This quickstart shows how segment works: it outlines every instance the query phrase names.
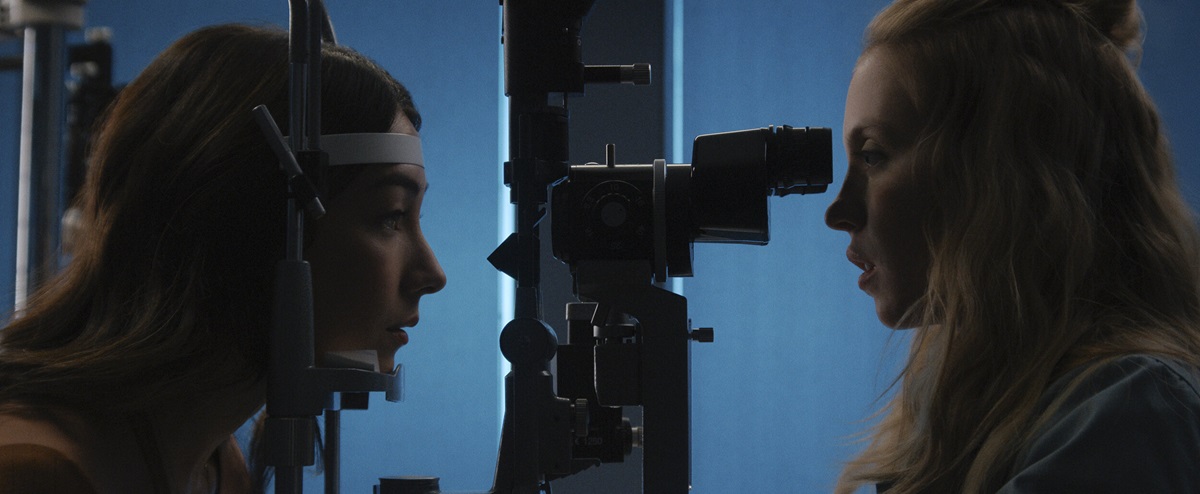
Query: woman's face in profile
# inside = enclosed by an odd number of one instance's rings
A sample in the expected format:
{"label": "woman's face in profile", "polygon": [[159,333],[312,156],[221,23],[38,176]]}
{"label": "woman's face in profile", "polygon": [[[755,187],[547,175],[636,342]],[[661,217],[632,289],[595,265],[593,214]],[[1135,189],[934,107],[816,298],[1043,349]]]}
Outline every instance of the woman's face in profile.
{"label": "woman's face in profile", "polygon": [[932,191],[913,155],[919,120],[909,92],[902,84],[895,57],[884,47],[867,52],[856,67],[847,96],[844,126],[844,140],[849,161],[846,177],[838,196],[826,211],[826,224],[832,228],[850,233],[847,258],[863,271],[858,280],[858,287],[874,298],[878,317],[886,325],[893,328],[911,327],[915,322],[904,319],[927,289],[930,255],[922,225],[932,209]]}
{"label": "woman's face in profile", "polygon": [[[422,232],[420,224],[421,207],[427,185],[424,167],[415,165],[395,164],[391,165],[369,165],[350,182],[344,191],[327,204],[327,214],[313,224],[314,238],[305,255],[312,267],[314,303],[315,343],[318,362],[326,352],[369,350],[376,351],[381,371],[390,372],[394,367],[394,353],[409,341],[406,329],[417,325],[419,298],[444,288],[446,277]],[[401,113],[389,132],[417,135],[411,123]]]}

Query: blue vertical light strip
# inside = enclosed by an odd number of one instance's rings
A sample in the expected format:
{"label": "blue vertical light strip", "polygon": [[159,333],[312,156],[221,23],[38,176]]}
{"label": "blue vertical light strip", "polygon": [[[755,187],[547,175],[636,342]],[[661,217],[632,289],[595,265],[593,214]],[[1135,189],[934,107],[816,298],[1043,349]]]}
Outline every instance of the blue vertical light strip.
{"label": "blue vertical light strip", "polygon": [[[683,131],[684,51],[684,18],[683,14],[684,0],[667,0],[667,13],[670,17],[669,32],[665,41],[666,77],[668,81],[669,93],[666,99],[669,111],[668,138],[670,153],[668,163],[685,163]],[[684,280],[678,277],[672,279],[671,289],[675,294],[684,295]]]}
{"label": "blue vertical light strip", "polygon": [[[16,245],[15,236],[17,219],[16,202],[8,198],[16,197],[18,169],[10,164],[19,163],[19,135],[21,111],[21,99],[14,96],[21,94],[22,89],[23,73],[16,71],[0,72],[0,165],[0,197],[6,198],[0,205],[0,323],[7,322],[12,313],[15,296]],[[0,39],[0,57],[19,57],[23,49],[23,43],[18,39]]]}
{"label": "blue vertical light strip", "polygon": [[669,139],[671,152],[670,163],[683,163],[685,159],[683,152],[683,67],[684,58],[683,45],[683,34],[684,30],[683,15],[683,0],[667,0],[671,19],[669,35],[666,48],[668,52],[666,56],[669,73],[670,93],[668,100],[670,119]]}
{"label": "blue vertical light strip", "polygon": [[[509,114],[505,90],[503,45],[498,45],[497,65],[499,74],[497,91],[498,111],[498,173],[497,177],[498,231],[497,245],[506,240],[509,235],[515,232],[515,212],[509,201],[509,189],[504,185],[503,164],[509,154],[509,130],[508,126]],[[514,317],[515,295],[515,281],[503,272],[498,272],[498,307],[497,342],[504,325]],[[498,410],[497,441],[502,430],[505,406],[504,377],[510,370],[511,364],[500,354],[498,344],[496,356],[498,365],[497,387],[499,408]]]}

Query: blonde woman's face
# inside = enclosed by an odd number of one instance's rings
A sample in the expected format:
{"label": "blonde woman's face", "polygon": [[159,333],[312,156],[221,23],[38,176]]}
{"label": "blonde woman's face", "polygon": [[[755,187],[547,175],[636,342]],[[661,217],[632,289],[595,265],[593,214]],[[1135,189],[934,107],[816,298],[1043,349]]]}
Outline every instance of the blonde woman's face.
{"label": "blonde woman's face", "polygon": [[[424,168],[413,165],[371,165],[354,178],[342,193],[327,204],[327,214],[315,224],[315,237],[305,256],[312,266],[314,302],[315,343],[318,359],[328,351],[375,350],[381,370],[390,372],[394,366],[394,353],[410,339],[405,329],[416,325],[419,318],[418,304],[421,297],[444,288],[446,277],[424,236],[420,224],[421,207],[427,186]],[[416,131],[407,119],[400,115],[390,132],[416,135]]]}
{"label": "blonde woman's face", "polygon": [[861,59],[852,78],[846,102],[844,128],[844,141],[849,159],[847,174],[839,194],[826,212],[826,224],[832,228],[850,233],[847,258],[863,271],[858,280],[858,286],[874,299],[879,320],[891,328],[909,328],[915,323],[905,318],[927,289],[930,255],[923,231],[923,224],[931,209],[933,192],[922,177],[921,164],[914,161],[913,153],[919,121],[909,93],[900,82],[893,58],[887,49],[875,49]]}

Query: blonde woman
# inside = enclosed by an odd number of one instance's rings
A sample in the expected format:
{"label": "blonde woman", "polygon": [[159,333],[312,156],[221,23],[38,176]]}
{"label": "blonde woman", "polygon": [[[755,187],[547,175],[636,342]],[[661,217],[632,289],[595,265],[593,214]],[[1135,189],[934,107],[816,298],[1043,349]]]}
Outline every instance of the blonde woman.
{"label": "blonde woman", "polygon": [[1133,0],[896,0],[871,22],[847,97],[844,139],[850,162],[843,188],[826,213],[827,225],[850,234],[847,257],[864,271],[857,284],[874,299],[879,319],[889,327],[916,331],[898,387],[863,451],[846,466],[835,490],[843,494],[871,484],[888,494],[937,493],[1061,493],[1200,492],[1200,251],[1194,215],[1181,197],[1157,112],[1134,72],[1141,17]]}

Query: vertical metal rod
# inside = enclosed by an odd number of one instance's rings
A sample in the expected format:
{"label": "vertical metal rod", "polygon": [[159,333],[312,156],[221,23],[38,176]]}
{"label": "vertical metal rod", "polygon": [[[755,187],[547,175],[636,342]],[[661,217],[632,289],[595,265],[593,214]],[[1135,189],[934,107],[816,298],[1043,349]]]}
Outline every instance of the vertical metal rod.
{"label": "vertical metal rod", "polygon": [[15,294],[14,309],[23,309],[27,296],[45,279],[57,271],[61,209],[61,142],[65,83],[65,28],[57,25],[36,25],[24,29],[23,84],[19,167]]}
{"label": "vertical metal rod", "polygon": [[[311,324],[311,311],[306,316],[292,317],[280,316],[285,310],[280,301],[307,303],[311,301],[310,283],[308,265],[302,261],[303,215],[296,199],[289,195],[287,203],[287,236],[285,260],[279,264],[275,290],[276,304],[272,330],[277,335],[288,335],[283,338],[275,338],[271,343],[272,362],[269,370],[268,397],[267,402],[268,422],[286,423],[295,419],[295,404],[278,389],[295,389],[297,379],[303,378],[297,372],[312,364],[311,354],[301,355],[305,348],[312,352],[311,331],[298,337],[294,333],[303,332],[305,323]],[[308,8],[305,0],[290,0],[289,53],[289,123],[288,128],[291,150],[296,153],[304,148],[304,140],[306,73],[308,60],[305,41],[308,33]],[[293,426],[274,439],[284,443],[271,446],[284,450],[285,458],[274,458],[282,461],[275,465],[275,494],[298,494],[303,492],[303,470],[310,462],[299,460],[313,448],[311,436],[305,436]],[[304,278],[303,284],[285,277],[284,272]],[[306,336],[308,342],[297,342]],[[296,315],[294,311],[286,314]]]}
{"label": "vertical metal rod", "polygon": [[[308,6],[307,2],[302,0],[290,0],[290,14],[291,19],[289,46],[289,92],[290,96],[289,131],[290,146],[293,152],[309,149],[306,142],[306,133],[307,117],[306,110],[309,61],[307,40],[310,26]],[[302,260],[303,232],[303,214],[299,209],[294,199],[288,199],[288,206],[288,239],[286,260]]]}
{"label": "vertical metal rod", "polygon": [[303,486],[303,467],[299,466],[284,466],[282,467],[276,467],[275,474],[275,491],[277,494],[284,493],[297,493],[302,492]]}
{"label": "vertical metal rod", "polygon": [[321,44],[322,46],[321,31],[326,15],[322,8],[316,0],[310,0],[309,5],[307,35],[305,42],[305,47],[308,51],[307,69],[305,75],[307,82],[305,86],[306,113],[304,121],[307,144],[306,150],[320,150],[319,142],[321,133],[321,85],[322,63]]}
{"label": "vertical metal rod", "polygon": [[539,182],[535,166],[536,157],[533,145],[540,136],[535,134],[531,118],[545,103],[546,93],[530,97],[524,94],[509,94],[510,116],[510,140],[509,151],[514,177],[512,185],[516,213],[518,242],[518,266],[516,279],[517,285],[514,312],[516,318],[528,318],[541,320],[540,287],[540,263],[539,222],[541,218],[545,192],[545,184]]}
{"label": "vertical metal rod", "polygon": [[340,410],[329,409],[324,412],[325,435],[324,444],[324,454],[323,458],[324,470],[325,494],[338,494],[340,490]]}

